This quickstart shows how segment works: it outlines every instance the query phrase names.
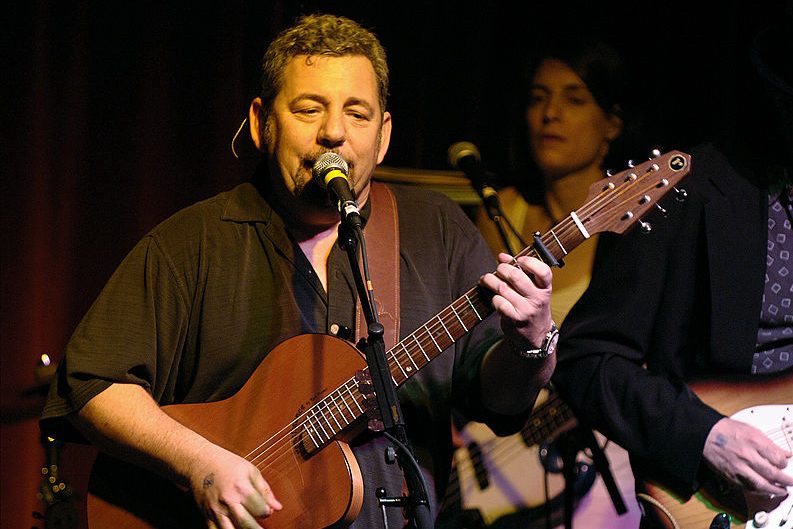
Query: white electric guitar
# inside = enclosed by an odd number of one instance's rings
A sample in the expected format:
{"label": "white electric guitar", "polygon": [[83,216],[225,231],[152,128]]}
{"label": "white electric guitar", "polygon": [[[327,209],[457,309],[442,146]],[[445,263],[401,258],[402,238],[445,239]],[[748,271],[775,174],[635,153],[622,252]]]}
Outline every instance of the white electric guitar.
{"label": "white electric guitar", "polygon": [[[649,505],[656,509],[665,526],[670,529],[683,528],[706,529],[717,514],[722,512],[730,515],[733,528],[758,529],[793,529],[793,489],[786,497],[770,499],[746,494],[736,487],[721,482],[718,490],[701,490],[689,499],[681,498],[660,484],[646,480],[643,484],[647,494],[639,497]],[[690,385],[703,402],[736,420],[744,422],[756,427],[779,446],[793,452],[793,372],[771,377],[758,377],[740,381],[702,381]],[[786,471],[793,476],[793,458],[788,463]]]}

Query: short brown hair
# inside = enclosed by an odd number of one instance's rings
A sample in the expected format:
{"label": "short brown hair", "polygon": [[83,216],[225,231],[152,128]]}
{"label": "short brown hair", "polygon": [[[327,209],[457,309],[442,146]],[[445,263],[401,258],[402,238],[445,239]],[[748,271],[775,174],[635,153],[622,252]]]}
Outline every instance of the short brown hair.
{"label": "short brown hair", "polygon": [[262,59],[261,72],[261,89],[260,96],[263,100],[265,107],[269,108],[283,83],[283,73],[289,60],[296,56],[341,56],[358,55],[366,57],[372,63],[378,86],[381,111],[385,112],[388,92],[388,69],[385,50],[375,35],[356,22],[341,16],[325,14],[312,14],[300,17],[294,25],[284,30],[271,42]]}

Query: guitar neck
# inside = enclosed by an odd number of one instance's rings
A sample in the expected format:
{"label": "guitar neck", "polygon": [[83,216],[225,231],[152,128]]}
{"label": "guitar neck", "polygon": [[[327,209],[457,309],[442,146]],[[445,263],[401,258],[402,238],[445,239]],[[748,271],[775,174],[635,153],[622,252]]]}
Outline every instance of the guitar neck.
{"label": "guitar neck", "polygon": [[570,429],[575,425],[577,421],[573,412],[557,393],[550,392],[547,400],[541,404],[535,407],[527,423],[521,431],[521,437],[527,446],[532,446],[556,437],[561,433]]}
{"label": "guitar neck", "polygon": [[[494,312],[490,301],[493,293],[479,287],[474,287],[458,298],[410,335],[404,338],[387,352],[388,363],[394,384],[398,387],[402,384],[442,352],[459,340],[475,326]],[[576,216],[574,212],[570,217],[562,221],[539,239],[548,253],[538,251],[532,245],[524,249],[515,257],[530,256],[549,262],[548,255],[560,262],[568,253],[589,237],[585,230],[579,229],[575,222]]]}

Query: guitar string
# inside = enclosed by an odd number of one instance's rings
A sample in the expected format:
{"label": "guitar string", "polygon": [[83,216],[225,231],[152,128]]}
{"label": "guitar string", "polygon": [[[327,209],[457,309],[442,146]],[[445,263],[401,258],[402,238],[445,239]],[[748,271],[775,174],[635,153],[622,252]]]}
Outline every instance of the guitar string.
{"label": "guitar string", "polygon": [[792,439],[789,435],[791,426],[782,426],[768,430],[763,432],[767,437],[773,441],[782,448],[790,449]]}
{"label": "guitar string", "polygon": [[[284,432],[289,427],[285,427],[270,438],[249,452],[246,456],[250,460],[257,465],[262,464],[269,464],[275,456],[277,459],[281,455],[277,452],[274,454],[267,453],[274,449],[283,448],[283,441],[289,435],[299,431],[305,431],[305,425],[315,419],[322,421],[323,420],[333,434],[322,440],[321,446],[330,441],[338,432],[334,430],[330,421],[324,419],[326,410],[330,412],[332,418],[338,423],[338,419],[331,409],[330,403],[337,401],[341,401],[349,410],[349,401],[346,393],[342,393],[339,398],[339,391],[343,389],[350,391],[348,386],[351,384],[356,387],[354,380],[350,379],[338,390],[333,392],[324,398],[318,403],[291,422],[289,426],[298,425],[289,432],[273,441],[273,438]],[[474,302],[478,303],[481,301],[475,298],[473,303],[470,298],[474,297],[474,288],[467,293],[456,300],[440,313],[440,317],[446,319],[448,327],[443,327],[443,323],[439,319],[438,323],[427,324],[410,335],[418,345],[423,341],[418,338],[422,338],[429,349],[429,341],[423,336],[428,333],[440,335],[440,329],[447,333],[449,327],[457,327],[456,333],[462,334],[465,328],[451,318],[452,313],[457,320],[461,312],[465,316],[463,309],[467,309],[468,304],[474,307]],[[353,419],[348,421],[340,405],[336,403],[336,407],[341,411],[341,418],[346,424],[341,429],[348,426],[357,420],[361,415],[354,416]],[[470,318],[466,318],[472,326],[481,319],[478,315],[476,320]],[[360,399],[353,397],[353,404],[360,409]],[[404,353],[409,355],[408,349],[404,344],[407,338],[401,342]],[[317,438],[322,439],[323,437],[315,427],[313,431],[317,433]],[[419,332],[426,327],[427,333]],[[480,311],[485,309],[480,303]],[[439,353],[447,348],[441,347]],[[392,347],[391,353],[395,358],[395,355]],[[286,451],[290,450],[290,446],[286,446]],[[263,457],[265,461],[256,461]],[[451,343],[455,341],[450,335]],[[454,308],[455,304],[459,307],[455,310]],[[425,363],[422,358],[421,363]],[[293,443],[292,448],[296,447]],[[421,356],[425,356],[423,352]],[[462,300],[465,299],[467,303]]]}
{"label": "guitar string", "polygon": [[[321,408],[330,409],[329,402],[333,402],[339,400],[348,407],[350,402],[347,398],[347,394],[343,393],[339,396],[342,389],[349,389],[349,385],[357,386],[352,378],[347,380],[342,386],[328,395],[308,410],[300,415],[288,425],[281,429],[248,453],[245,457],[255,464],[268,464],[271,459],[261,462],[257,462],[258,458],[271,456],[267,453],[272,448],[277,449],[283,442],[286,438],[291,436],[299,431],[304,431],[305,425],[312,422],[312,419],[325,415]],[[438,316],[445,315],[450,327],[454,322],[449,317],[450,313],[454,313],[458,314],[465,306],[461,300],[466,296],[470,298],[475,294],[474,289],[471,289],[466,295],[459,298],[454,302],[445,308]],[[421,328],[416,331],[400,343],[401,344],[409,338],[413,337],[417,344],[421,343],[419,338],[426,333],[419,332],[422,328],[429,327],[427,333],[433,334],[441,330],[448,332],[439,320],[438,323],[426,324]],[[339,432],[334,430],[330,421],[326,421],[329,430],[334,431],[334,435],[328,436],[324,436],[328,439],[322,441],[321,446],[330,441]],[[360,415],[356,416],[349,422],[341,411],[342,420],[346,423],[341,429],[350,425],[358,419]],[[353,398],[352,402],[356,407],[361,408],[359,399]],[[455,313],[453,308],[456,302],[460,307]],[[338,423],[338,419],[335,414],[330,417]],[[459,327],[459,331],[464,331],[459,322],[455,324]],[[408,354],[407,347],[403,345],[404,354]],[[286,431],[289,426],[298,425],[289,431]],[[429,348],[429,343],[425,337],[426,346]],[[394,356],[393,350],[397,347],[396,346],[389,351]],[[314,427],[318,434],[318,438],[322,437]],[[274,456],[279,457],[278,452]],[[446,349],[442,348],[439,353]],[[439,319],[436,316],[433,320]],[[288,450],[291,448],[287,446],[286,449]],[[411,356],[411,361],[415,362]],[[342,409],[337,404],[337,408]],[[293,443],[292,448],[296,447]],[[424,364],[424,360],[420,360]],[[280,435],[277,439],[273,439]]]}
{"label": "guitar string", "polygon": [[[335,420],[339,426],[338,417],[330,410],[330,406],[327,401],[330,396],[330,402],[335,402],[339,400],[351,410],[346,394],[342,394],[337,400],[336,396],[339,392],[339,388],[336,391],[332,392],[318,403],[289,423],[293,425],[297,423],[297,427],[292,429],[288,434],[293,434],[299,431],[303,431],[306,424],[310,419],[305,419],[310,415],[318,416],[319,415],[324,417],[323,407],[331,413],[331,418]],[[432,318],[428,323],[422,327],[426,328],[431,324],[431,328],[426,330],[435,347],[440,348],[434,338],[437,332],[441,330],[448,334],[448,330],[443,321],[440,317],[445,311],[447,318],[451,312],[459,320],[459,314],[454,310],[454,305],[460,298],[457,299],[436,317]],[[606,198],[602,192],[590,202],[578,209],[587,216],[601,207],[614,198]],[[624,194],[640,182],[646,179],[647,175],[654,171],[650,170],[639,176],[632,181],[627,179],[628,187],[621,183],[616,189],[618,192],[613,194],[619,195]],[[552,230],[557,237],[560,235],[564,236],[569,234],[571,230],[575,230],[579,228],[566,218],[555,227],[556,231]],[[251,457],[258,450],[272,441],[273,438],[286,430],[289,426],[285,426],[281,431],[276,433],[249,453],[246,457]],[[410,354],[403,340],[397,346],[401,345],[403,350],[400,354],[403,358],[407,356],[415,365],[415,359]],[[357,420],[360,417],[354,417],[351,421],[347,421],[340,406],[337,403],[337,407],[341,412],[341,418],[346,424],[341,429],[348,426]],[[331,440],[331,439],[340,432],[334,430],[330,422],[326,421],[329,431],[335,432],[320,444],[323,445]],[[265,447],[262,451],[253,458],[254,461],[260,457],[265,456],[269,448]],[[393,347],[389,352],[395,360],[397,364],[402,369]],[[425,354],[418,339],[415,332],[412,335],[423,355]],[[345,389],[354,380],[349,378],[343,386]],[[359,402],[353,398],[353,403],[359,408],[361,407]],[[288,435],[284,435],[275,442],[282,442]],[[449,346],[456,341],[449,335],[450,341]],[[318,438],[322,439],[318,431],[314,427],[314,431],[318,434]],[[456,325],[453,320],[446,322]],[[531,247],[520,253],[526,253]],[[443,338],[439,332],[438,338]],[[406,380],[410,375],[404,375]],[[424,366],[417,366],[417,370]],[[608,187],[603,191],[609,191]],[[437,325],[434,320],[438,320]],[[421,337],[424,333],[419,334]],[[441,348],[441,351],[446,348]]]}

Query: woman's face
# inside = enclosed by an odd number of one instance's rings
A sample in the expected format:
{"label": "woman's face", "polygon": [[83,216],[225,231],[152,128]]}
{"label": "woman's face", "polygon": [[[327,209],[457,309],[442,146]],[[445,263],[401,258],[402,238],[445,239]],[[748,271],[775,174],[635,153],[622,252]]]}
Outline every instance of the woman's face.
{"label": "woman's face", "polygon": [[594,168],[600,170],[610,142],[618,136],[621,130],[621,121],[617,116],[605,113],[583,81],[566,63],[556,59],[545,59],[535,73],[530,90],[530,97],[526,112],[530,145],[533,158],[548,179],[558,179],[572,173]]}

